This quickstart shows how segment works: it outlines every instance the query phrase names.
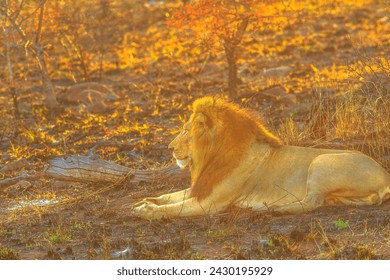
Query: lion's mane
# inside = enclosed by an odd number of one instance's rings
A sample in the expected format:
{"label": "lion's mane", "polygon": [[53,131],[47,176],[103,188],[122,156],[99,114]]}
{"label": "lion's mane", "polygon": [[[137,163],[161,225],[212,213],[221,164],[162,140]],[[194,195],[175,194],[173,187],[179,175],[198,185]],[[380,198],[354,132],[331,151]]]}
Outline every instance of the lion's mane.
{"label": "lion's mane", "polygon": [[[259,117],[253,113],[241,108],[234,104],[230,103],[218,98],[209,97],[205,97],[195,101],[193,105],[193,114],[191,120],[194,126],[193,138],[191,175],[192,181],[191,196],[201,200],[210,195],[214,186],[220,182],[235,168],[239,165],[245,152],[253,141],[260,141],[274,147],[280,146],[282,142],[265,128]],[[201,115],[201,121],[197,121]]]}

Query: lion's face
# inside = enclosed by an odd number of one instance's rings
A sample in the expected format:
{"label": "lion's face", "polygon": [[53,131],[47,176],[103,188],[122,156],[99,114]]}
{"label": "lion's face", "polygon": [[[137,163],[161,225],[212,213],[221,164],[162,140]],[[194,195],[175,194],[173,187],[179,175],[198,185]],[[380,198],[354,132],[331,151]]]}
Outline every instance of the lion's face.
{"label": "lion's face", "polygon": [[173,156],[175,159],[178,166],[182,169],[186,168],[187,167],[191,164],[192,159],[191,146],[192,145],[191,134],[190,123],[186,123],[183,128],[179,135],[169,144],[168,148],[173,149]]}
{"label": "lion's face", "polygon": [[177,165],[182,169],[189,167],[194,171],[206,158],[210,150],[213,149],[211,142],[214,142],[210,139],[214,137],[211,129],[211,122],[203,113],[193,113],[188,122],[184,124],[183,128],[180,134],[169,144],[168,148],[173,149],[173,156],[176,160]]}

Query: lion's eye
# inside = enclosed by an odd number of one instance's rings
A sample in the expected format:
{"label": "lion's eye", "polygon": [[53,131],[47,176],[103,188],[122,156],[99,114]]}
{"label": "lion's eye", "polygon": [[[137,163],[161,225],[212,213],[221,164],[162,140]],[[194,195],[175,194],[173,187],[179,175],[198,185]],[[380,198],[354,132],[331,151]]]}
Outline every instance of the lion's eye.
{"label": "lion's eye", "polygon": [[182,131],[182,135],[186,135],[188,132],[188,130],[187,129],[183,129]]}

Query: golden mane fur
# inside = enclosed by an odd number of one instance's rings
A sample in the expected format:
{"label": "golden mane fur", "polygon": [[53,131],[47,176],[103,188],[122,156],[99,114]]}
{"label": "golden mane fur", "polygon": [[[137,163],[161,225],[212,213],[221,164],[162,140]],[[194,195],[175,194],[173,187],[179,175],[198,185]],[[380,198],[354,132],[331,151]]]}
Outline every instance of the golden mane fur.
{"label": "golden mane fur", "polygon": [[[193,105],[193,114],[191,120],[196,120],[198,115],[204,116],[206,129],[210,133],[204,133],[203,127],[194,131],[194,138],[192,151],[193,159],[193,163],[190,168],[192,181],[191,196],[195,197],[199,200],[203,199],[211,193],[212,187],[218,183],[235,168],[239,165],[247,147],[252,141],[260,141],[268,144],[274,147],[278,147],[282,144],[280,140],[266,129],[258,117],[251,112],[240,108],[236,105],[222,100],[222,99],[210,97],[205,97],[195,101]],[[196,123],[197,126],[203,126],[203,123]]]}
{"label": "golden mane fur", "polygon": [[276,211],[286,213],[298,213],[311,210],[324,205],[362,205],[379,204],[390,198],[390,174],[371,158],[359,152],[346,150],[318,149],[283,145],[279,139],[267,130],[255,114],[236,105],[217,98],[205,97],[195,101],[193,105],[193,113],[181,132],[168,146],[173,149],[173,156],[180,168],[189,168],[191,173],[191,186],[181,191],[144,199],[132,205],[132,212],[134,216],[150,219],[168,218],[201,215],[209,215],[223,211],[230,205],[260,211]]}

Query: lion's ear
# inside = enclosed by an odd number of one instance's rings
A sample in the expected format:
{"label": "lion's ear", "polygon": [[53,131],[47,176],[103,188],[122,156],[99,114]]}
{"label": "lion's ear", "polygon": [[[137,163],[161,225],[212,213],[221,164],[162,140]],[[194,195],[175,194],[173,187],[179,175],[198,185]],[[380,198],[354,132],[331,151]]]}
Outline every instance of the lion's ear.
{"label": "lion's ear", "polygon": [[202,113],[197,113],[194,118],[193,121],[195,123],[202,126],[207,128],[210,129],[213,127],[213,122],[211,118],[206,114]]}

